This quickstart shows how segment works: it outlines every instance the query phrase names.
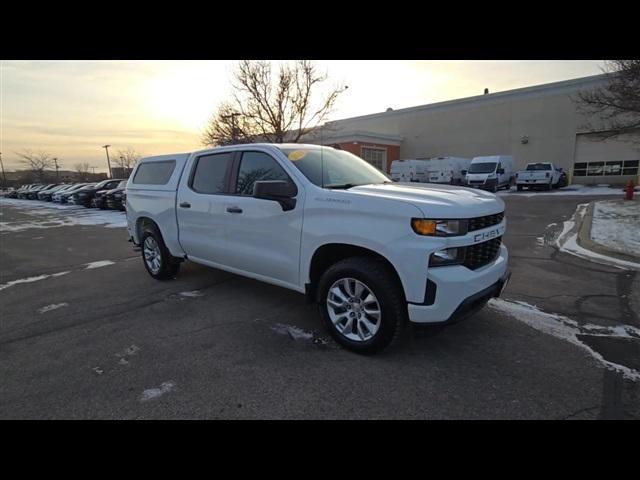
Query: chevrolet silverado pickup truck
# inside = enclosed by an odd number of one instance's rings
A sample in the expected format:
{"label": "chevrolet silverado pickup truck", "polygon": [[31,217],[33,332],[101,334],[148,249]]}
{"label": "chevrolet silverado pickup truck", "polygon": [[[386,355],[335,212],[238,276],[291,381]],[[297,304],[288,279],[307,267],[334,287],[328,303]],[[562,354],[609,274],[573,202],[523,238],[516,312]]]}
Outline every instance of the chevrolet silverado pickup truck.
{"label": "chevrolet silverado pickup truck", "polygon": [[562,173],[562,170],[555,167],[552,163],[546,162],[539,162],[537,163],[530,163],[526,165],[525,170],[516,173],[516,186],[518,191],[522,191],[525,187],[530,189],[533,188],[541,188],[546,190],[550,190],[555,187],[560,186]]}
{"label": "chevrolet silverado pickup truck", "polygon": [[352,153],[328,147],[298,144],[253,144],[225,146],[195,152],[142,158],[126,184],[127,227],[132,241],[140,251],[146,271],[157,280],[175,279],[181,262],[187,260],[269,283],[305,294],[308,301],[318,304],[323,322],[335,341],[358,353],[374,353],[398,339],[409,321],[424,324],[447,324],[465,318],[485,305],[490,298],[500,295],[508,279],[508,252],[502,241],[506,226],[503,201],[492,193],[455,186],[391,182],[387,176]]}

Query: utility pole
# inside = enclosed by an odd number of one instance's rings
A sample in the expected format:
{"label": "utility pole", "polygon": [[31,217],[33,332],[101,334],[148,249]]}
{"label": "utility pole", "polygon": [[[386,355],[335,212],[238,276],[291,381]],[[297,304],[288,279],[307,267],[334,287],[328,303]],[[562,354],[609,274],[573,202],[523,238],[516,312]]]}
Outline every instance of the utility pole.
{"label": "utility pole", "polygon": [[2,154],[0,151],[0,165],[2,172],[3,184],[3,188],[7,187],[6,186],[6,177],[2,160]]}
{"label": "utility pole", "polygon": [[237,142],[237,132],[236,121],[236,117],[241,115],[242,114],[236,112],[229,115],[222,116],[222,118],[226,119],[231,118],[232,125],[231,130],[232,144],[236,144]]}
{"label": "utility pole", "polygon": [[56,180],[58,183],[59,179],[59,168],[60,168],[57,162],[58,159],[56,158],[52,159],[54,160],[56,172]]}
{"label": "utility pole", "polygon": [[105,148],[108,163],[109,177],[110,178],[112,178],[112,176],[110,162],[109,156],[108,149],[111,145],[105,145],[101,148]]}

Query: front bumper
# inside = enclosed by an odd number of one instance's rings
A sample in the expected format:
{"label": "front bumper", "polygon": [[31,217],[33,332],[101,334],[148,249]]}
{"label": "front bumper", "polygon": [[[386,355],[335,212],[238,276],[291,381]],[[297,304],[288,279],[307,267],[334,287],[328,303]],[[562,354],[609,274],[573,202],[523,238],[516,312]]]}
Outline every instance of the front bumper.
{"label": "front bumper", "polygon": [[499,256],[491,263],[477,270],[472,271],[462,266],[440,267],[428,269],[428,279],[435,284],[435,291],[428,305],[424,304],[408,303],[408,309],[409,318],[412,322],[435,324],[451,323],[467,316],[481,308],[491,298],[500,294],[503,286],[508,280],[508,252],[505,246],[501,244]]}

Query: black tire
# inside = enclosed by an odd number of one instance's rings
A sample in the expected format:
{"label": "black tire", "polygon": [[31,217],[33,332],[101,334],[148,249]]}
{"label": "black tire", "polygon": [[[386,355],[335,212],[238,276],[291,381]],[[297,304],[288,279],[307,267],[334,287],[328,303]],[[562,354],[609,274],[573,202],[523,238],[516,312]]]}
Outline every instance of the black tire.
{"label": "black tire", "polygon": [[[317,298],[323,322],[334,340],[347,349],[360,354],[373,354],[390,345],[397,342],[401,337],[408,322],[407,306],[402,287],[396,279],[395,274],[383,260],[369,257],[352,257],[340,261],[331,266],[322,276],[319,282]],[[373,337],[363,341],[353,341],[338,331],[332,321],[328,310],[327,301],[329,290],[335,282],[343,278],[353,278],[365,284],[376,297],[381,311],[378,330]]]}
{"label": "black tire", "polygon": [[522,191],[523,189],[523,185],[517,185],[517,191]]}
{"label": "black tire", "polygon": [[553,187],[552,184],[553,183],[549,183],[546,187],[545,189],[548,191],[551,191]]}
{"label": "black tire", "polygon": [[[158,280],[168,280],[176,277],[180,268],[181,259],[171,255],[164,242],[162,236],[156,227],[152,225],[148,225],[143,228],[140,242],[141,248],[141,254],[143,263],[148,273],[154,278]],[[150,237],[154,239],[159,249],[160,254],[159,258],[160,264],[159,268],[156,272],[149,266],[145,258],[145,240]]]}

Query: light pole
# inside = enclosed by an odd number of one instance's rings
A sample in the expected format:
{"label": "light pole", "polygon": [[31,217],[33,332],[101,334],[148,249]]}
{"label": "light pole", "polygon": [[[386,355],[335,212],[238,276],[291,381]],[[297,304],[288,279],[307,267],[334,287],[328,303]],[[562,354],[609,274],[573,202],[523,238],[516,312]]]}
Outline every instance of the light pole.
{"label": "light pole", "polygon": [[3,188],[7,187],[6,186],[6,178],[3,164],[2,159],[2,154],[0,151],[0,165],[2,172],[3,184]]}
{"label": "light pole", "polygon": [[111,145],[105,145],[101,148],[105,148],[108,164],[109,174],[109,178],[112,178],[112,176],[110,162],[109,156],[108,149]]}

